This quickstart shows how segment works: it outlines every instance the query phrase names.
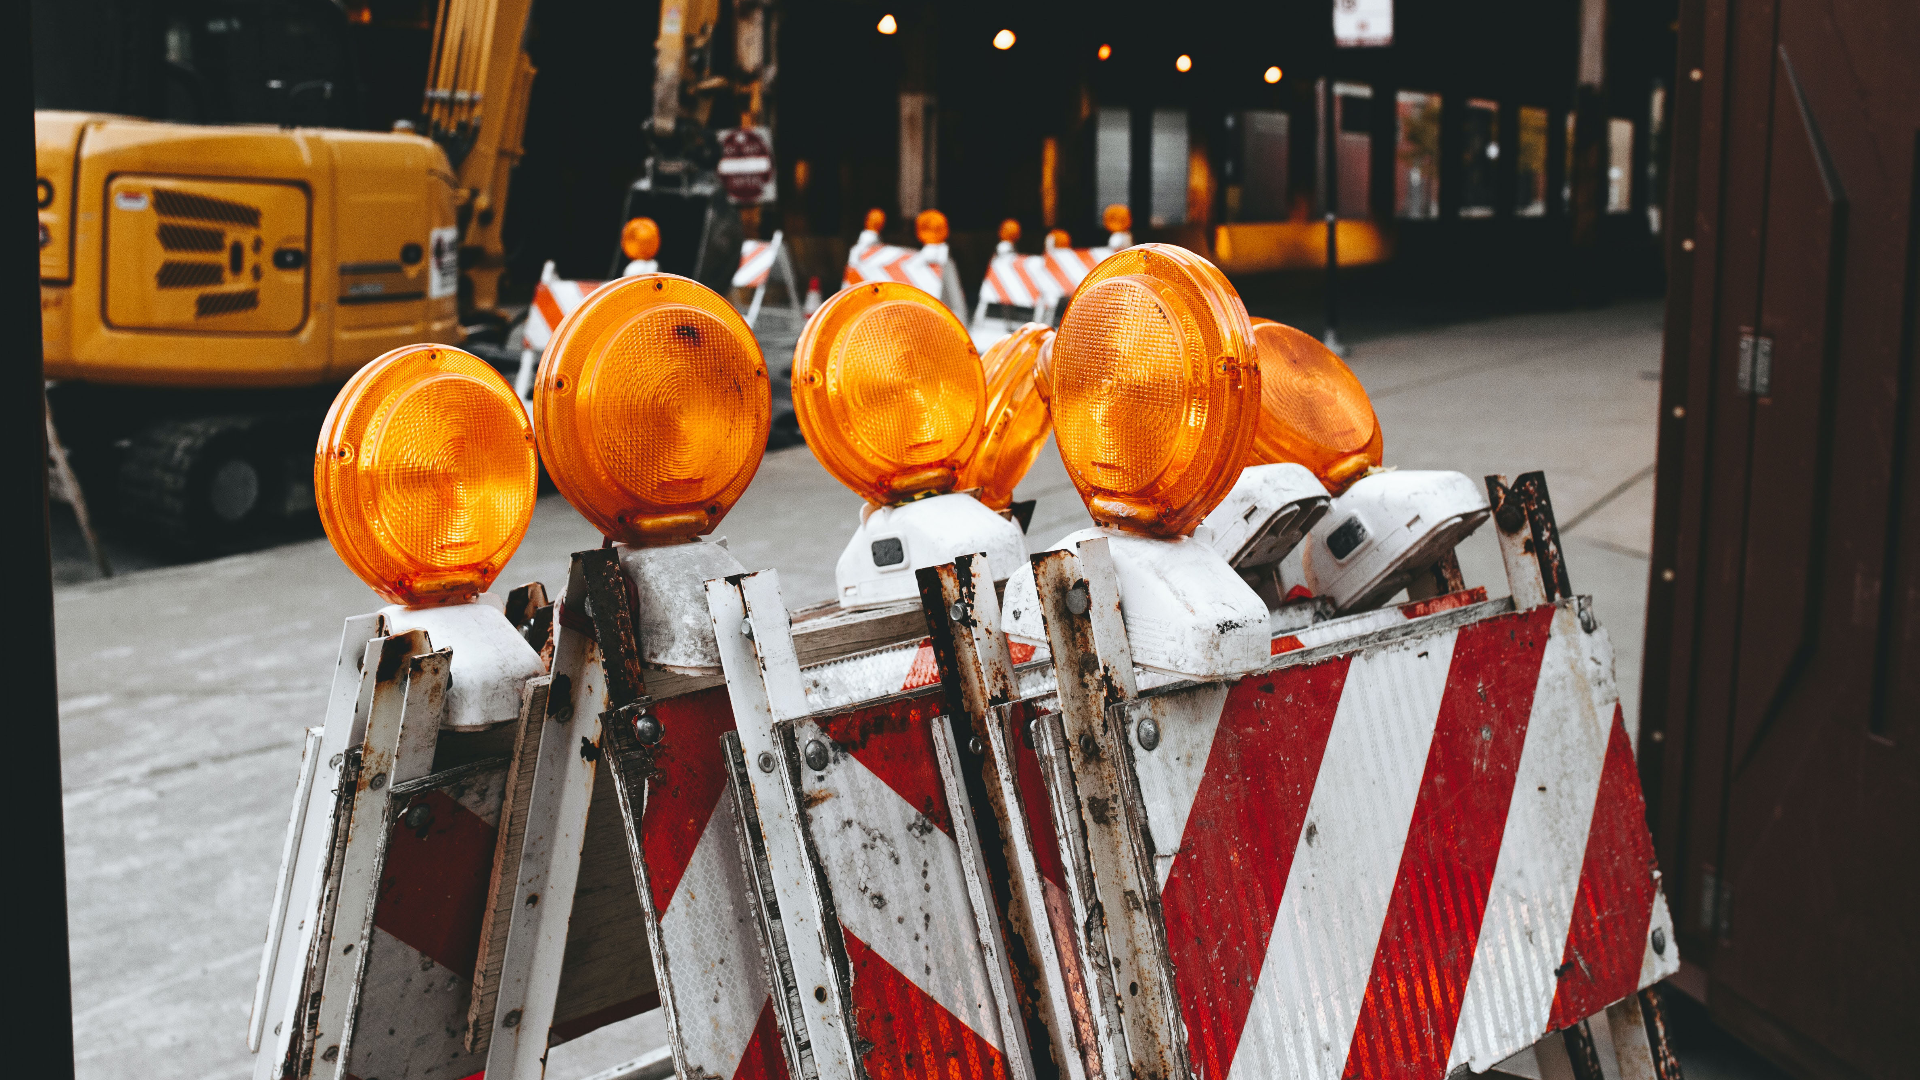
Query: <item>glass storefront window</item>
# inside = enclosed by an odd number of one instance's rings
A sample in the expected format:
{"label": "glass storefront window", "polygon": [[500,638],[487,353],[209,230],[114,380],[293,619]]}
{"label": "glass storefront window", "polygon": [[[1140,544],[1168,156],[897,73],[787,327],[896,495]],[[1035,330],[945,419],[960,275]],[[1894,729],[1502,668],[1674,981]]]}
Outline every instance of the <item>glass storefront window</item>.
{"label": "glass storefront window", "polygon": [[1154,109],[1151,120],[1149,225],[1157,228],[1183,224],[1187,219],[1189,176],[1189,152],[1188,113],[1183,109]]}
{"label": "glass storefront window", "polygon": [[1400,218],[1429,219],[1438,217],[1439,195],[1439,164],[1442,100],[1441,95],[1402,90],[1397,95],[1397,137],[1395,171],[1395,213]]}
{"label": "glass storefront window", "polygon": [[1492,217],[1495,211],[1495,175],[1501,148],[1499,140],[1497,102],[1483,99],[1468,99],[1464,117],[1463,164],[1460,216],[1472,218]]}
{"label": "glass storefront window", "polygon": [[1515,212],[1517,216],[1534,217],[1544,216],[1546,211],[1548,140],[1548,111],[1544,108],[1523,106],[1519,109],[1515,143],[1516,165],[1516,199]]}
{"label": "glass storefront window", "polygon": [[1606,209],[1608,213],[1627,213],[1631,211],[1633,182],[1632,171],[1634,124],[1631,120],[1614,118],[1609,121],[1608,132],[1607,202]]}
{"label": "glass storefront window", "polygon": [[1095,135],[1095,157],[1096,221],[1104,208],[1113,205],[1130,205],[1131,143],[1131,122],[1129,110],[1125,108],[1103,107],[1098,110]]}
{"label": "glass storefront window", "polygon": [[1336,167],[1338,187],[1337,212],[1341,218],[1362,219],[1370,217],[1370,194],[1372,135],[1372,89],[1369,85],[1337,82],[1334,86],[1336,115],[1335,129],[1338,134]]}
{"label": "glass storefront window", "polygon": [[1289,217],[1289,114],[1275,110],[1250,110],[1239,115],[1242,128],[1243,191],[1240,206],[1240,216],[1247,221],[1280,221]]}

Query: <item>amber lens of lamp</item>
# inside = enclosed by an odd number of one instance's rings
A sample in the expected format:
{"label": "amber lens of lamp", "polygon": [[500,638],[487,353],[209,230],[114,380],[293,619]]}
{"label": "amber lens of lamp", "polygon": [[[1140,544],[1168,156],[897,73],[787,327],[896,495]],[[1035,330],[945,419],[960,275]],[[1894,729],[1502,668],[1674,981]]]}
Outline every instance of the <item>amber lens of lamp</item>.
{"label": "amber lens of lamp", "polygon": [[410,607],[470,601],[491,584],[524,538],[536,498],[538,469],[532,428],[514,390],[491,365],[459,349],[423,343],[392,350],[362,368],[339,392],[320,431],[314,470],[316,500],[328,538],[344,562],[385,600]]}
{"label": "amber lens of lamp", "polygon": [[1066,469],[1096,522],[1149,536],[1186,536],[1231,489],[1248,455],[1259,420],[1260,378],[1248,317],[1236,292],[1212,264],[1189,250],[1149,243],[1117,253],[1100,263],[1078,286],[1052,346],[1045,370],[1056,438]]}
{"label": "amber lens of lamp", "polygon": [[1290,462],[1301,464],[1315,474],[1336,495],[1382,460],[1383,436],[1366,390],[1350,369],[1320,341],[1295,328],[1261,318],[1253,326],[1262,381],[1261,420],[1247,464]]}
{"label": "amber lens of lamp", "polygon": [[688,540],[711,531],[743,493],[763,457],[771,421],[770,386],[762,352],[750,329],[727,301],[697,282],[666,273],[629,277],[597,289],[556,328],[537,373],[533,409],[542,459],[561,494],[606,536],[631,545],[651,546]]}
{"label": "amber lens of lamp", "polygon": [[1049,235],[1053,242],[1055,248],[1071,248],[1071,236],[1066,230],[1060,229],[1054,229]]}
{"label": "amber lens of lamp", "polygon": [[923,245],[945,243],[949,234],[949,225],[945,216],[941,211],[929,209],[921,212],[915,219],[916,234]]}
{"label": "amber lens of lamp", "polygon": [[1130,208],[1123,204],[1114,204],[1107,207],[1103,213],[1103,225],[1110,232],[1120,232],[1129,231],[1131,224],[1131,217]]}
{"label": "amber lens of lamp", "polygon": [[982,441],[974,456],[961,473],[959,488],[977,488],[979,501],[995,510],[1010,506],[1016,488],[1037,457],[1051,428],[1046,396],[1037,382],[1037,367],[1045,344],[1053,338],[1052,328],[1040,323],[1028,323],[990,348],[982,358],[987,390]]}
{"label": "amber lens of lamp", "polygon": [[878,232],[884,228],[886,220],[886,215],[882,210],[875,208],[869,210],[865,216],[864,223],[864,229],[871,231]]}
{"label": "amber lens of lamp", "polygon": [[998,230],[998,236],[1001,241],[1016,243],[1021,237],[1021,227],[1017,220],[1009,218],[1001,223]]}
{"label": "amber lens of lamp", "polygon": [[621,244],[624,254],[631,260],[643,260],[652,259],[657,255],[660,245],[660,235],[657,223],[650,218],[637,217],[628,221],[622,231]]}
{"label": "amber lens of lamp", "polygon": [[981,362],[963,325],[941,302],[913,286],[891,281],[866,284],[837,293],[808,321],[795,350],[792,380],[795,415],[809,446],[829,473],[873,504],[892,504],[917,495],[953,490],[962,467],[970,460],[979,441],[986,407],[986,388]]}

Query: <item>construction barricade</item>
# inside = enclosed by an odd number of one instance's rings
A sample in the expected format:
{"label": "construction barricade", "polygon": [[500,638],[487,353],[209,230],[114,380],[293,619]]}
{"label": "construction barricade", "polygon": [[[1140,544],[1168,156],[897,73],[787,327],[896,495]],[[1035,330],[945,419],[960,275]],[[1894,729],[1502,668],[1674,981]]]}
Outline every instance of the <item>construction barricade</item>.
{"label": "construction barricade", "polygon": [[1114,250],[1109,248],[1051,247],[1041,255],[1023,255],[1010,250],[998,252],[990,262],[969,327],[977,346],[984,350],[1022,324],[1030,321],[1056,325],[1068,299],[1088,273]]}
{"label": "construction barricade", "polygon": [[[542,1077],[548,1046],[646,1009],[661,1008],[681,1077],[1013,1077],[1444,1076],[1530,1054],[1565,1054],[1576,1077],[1675,1078],[1649,985],[1678,968],[1603,630],[1569,584],[1542,476],[1463,485],[1455,473],[1350,473],[1376,429],[1319,435],[1333,464],[1244,463],[1263,404],[1260,375],[1215,358],[1250,353],[1253,327],[1201,260],[1150,246],[1088,278],[1112,300],[1068,317],[1051,349],[1052,430],[1097,524],[1030,558],[1019,526],[958,488],[995,424],[964,327],[931,296],[886,284],[841,292],[811,321],[795,355],[796,412],[827,470],[870,500],[826,604],[790,614],[774,572],[748,573],[709,532],[753,478],[769,423],[764,360],[739,315],[717,295],[666,274],[626,279],[587,298],[553,333],[527,418],[498,374],[457,350],[425,345],[383,356],[344,389],[319,448],[322,512],[341,555],[393,606],[348,621],[325,726],[309,733],[254,1007],[255,1077]],[[1127,479],[1144,449],[1116,443],[1159,399],[1105,400],[1093,373],[1125,367],[1100,320],[1126,317],[1127,290],[1157,277],[1205,357],[1183,391],[1212,405],[1180,457],[1143,487]],[[528,584],[497,606],[483,594],[525,531],[535,442],[556,486],[610,541],[576,555],[558,600]],[[831,421],[899,351],[848,331],[879,310],[913,345],[923,396],[854,430]],[[1461,582],[1453,547],[1490,522],[1507,565],[1510,598]],[[423,520],[415,460],[459,473],[470,501]],[[727,367],[726,394],[647,397],[697,360]],[[610,432],[687,440],[679,457],[633,457]],[[435,392],[462,407],[425,425]],[[1298,572],[1316,595],[1296,600],[1281,585]],[[667,311],[700,334],[655,332]]]}
{"label": "construction barricade", "polygon": [[746,239],[742,243],[739,265],[731,281],[732,288],[753,291],[744,319],[749,327],[756,327],[769,284],[777,272],[786,288],[788,308],[796,326],[806,320],[801,305],[802,295],[781,230],[776,230],[770,240]]}

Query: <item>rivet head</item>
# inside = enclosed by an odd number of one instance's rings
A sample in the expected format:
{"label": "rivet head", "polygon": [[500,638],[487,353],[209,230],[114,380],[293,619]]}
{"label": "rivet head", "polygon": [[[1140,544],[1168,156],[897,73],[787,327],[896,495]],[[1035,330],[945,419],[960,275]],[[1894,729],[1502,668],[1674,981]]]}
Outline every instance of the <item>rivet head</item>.
{"label": "rivet head", "polygon": [[770,773],[774,771],[776,762],[773,754],[769,752],[763,751],[757,755],[757,763],[762,772]]}
{"label": "rivet head", "polygon": [[1095,755],[1097,747],[1093,737],[1089,734],[1082,734],[1078,741],[1078,746],[1082,756],[1091,758]]}
{"label": "rivet head", "polygon": [[344,762],[344,753],[336,753],[329,761],[329,769],[338,770]]}
{"label": "rivet head", "polygon": [[816,986],[814,990],[815,1001],[824,1003],[827,999],[827,992],[825,986]]}
{"label": "rivet head", "polygon": [[830,755],[827,747],[824,742],[818,739],[813,739],[808,741],[804,750],[804,758],[808,767],[816,771],[824,770],[829,763]]}
{"label": "rivet head", "polygon": [[948,613],[951,620],[955,622],[962,622],[966,614],[966,606],[959,601],[955,601],[950,606]]}
{"label": "rivet head", "polygon": [[387,775],[383,772],[372,777],[369,783],[369,789],[373,791],[383,790],[387,782]]}
{"label": "rivet head", "polygon": [[742,618],[740,625],[740,631],[742,635],[750,639],[754,637],[753,627],[750,619]]}
{"label": "rivet head", "polygon": [[502,1020],[502,1026],[509,1029],[517,1027],[522,1017],[522,1011],[517,1009],[509,1012]]}
{"label": "rivet head", "polygon": [[1086,586],[1083,584],[1075,586],[1069,590],[1066,596],[1066,606],[1069,612],[1075,615],[1084,615],[1090,608],[1090,596]]}
{"label": "rivet head", "polygon": [[1663,927],[1655,927],[1651,934],[1651,944],[1656,955],[1663,955],[1666,947],[1666,935]]}
{"label": "rivet head", "polygon": [[404,814],[404,822],[410,828],[418,829],[430,821],[432,814],[431,809],[426,803],[418,803],[409,807]]}
{"label": "rivet head", "polygon": [[969,739],[968,745],[968,749],[970,753],[976,756],[983,756],[985,752],[985,748],[980,739],[976,736]]}
{"label": "rivet head", "polygon": [[643,712],[633,721],[634,737],[641,745],[650,746],[658,744],[664,736],[664,728],[657,716],[649,712]]}
{"label": "rivet head", "polygon": [[1160,740],[1160,730],[1156,721],[1151,717],[1145,717],[1140,720],[1136,726],[1136,734],[1137,742],[1143,750],[1150,751],[1156,748]]}

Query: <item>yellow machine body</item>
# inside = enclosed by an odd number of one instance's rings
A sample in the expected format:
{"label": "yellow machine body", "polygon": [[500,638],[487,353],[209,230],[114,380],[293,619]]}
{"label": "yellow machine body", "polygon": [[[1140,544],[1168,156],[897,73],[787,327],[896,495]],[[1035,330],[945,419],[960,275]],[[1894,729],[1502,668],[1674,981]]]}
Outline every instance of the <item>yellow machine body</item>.
{"label": "yellow machine body", "polygon": [[43,342],[47,377],[113,384],[204,388],[297,387],[336,383],[390,348],[419,341],[458,342],[459,258],[455,179],[442,148],[423,136],[324,129],[174,124],[86,113],[39,111],[35,117],[40,209]]}

